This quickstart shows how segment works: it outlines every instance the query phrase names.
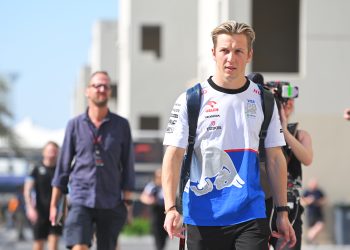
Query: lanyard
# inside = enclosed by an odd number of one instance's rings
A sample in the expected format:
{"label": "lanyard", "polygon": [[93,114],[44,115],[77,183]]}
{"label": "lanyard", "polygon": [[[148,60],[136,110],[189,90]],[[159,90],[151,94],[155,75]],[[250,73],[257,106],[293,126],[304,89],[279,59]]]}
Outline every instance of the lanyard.
{"label": "lanyard", "polygon": [[96,167],[102,167],[104,166],[104,162],[101,155],[100,147],[102,143],[102,135],[99,135],[99,130],[94,127],[93,126],[91,123],[88,123],[89,130],[92,136],[92,142],[94,146],[94,153],[95,163]]}

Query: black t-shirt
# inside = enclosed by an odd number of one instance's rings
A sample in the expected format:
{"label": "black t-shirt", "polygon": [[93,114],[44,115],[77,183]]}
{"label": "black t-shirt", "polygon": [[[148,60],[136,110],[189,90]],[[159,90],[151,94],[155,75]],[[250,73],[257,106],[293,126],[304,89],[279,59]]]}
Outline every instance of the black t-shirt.
{"label": "black t-shirt", "polygon": [[310,204],[308,206],[308,215],[309,217],[313,217],[321,219],[323,218],[322,208],[320,204],[320,201],[324,196],[323,192],[319,189],[315,189],[317,190],[307,190],[305,191],[303,196],[306,197],[310,197],[311,195],[314,199],[314,201]]}
{"label": "black t-shirt", "polygon": [[[282,148],[286,157],[288,170],[288,178],[291,178],[294,182],[294,180],[298,180],[300,183],[302,179],[302,167],[301,163],[296,157],[293,153],[291,149],[288,145],[287,145]],[[298,136],[297,123],[291,123],[293,124],[288,124],[288,129],[290,133],[294,135],[295,139]]]}
{"label": "black t-shirt", "polygon": [[52,190],[51,181],[54,175],[55,169],[55,167],[47,167],[42,164],[41,165],[35,166],[30,175],[34,180],[34,188],[36,200],[36,207],[39,212],[48,214],[49,212],[51,197]]}

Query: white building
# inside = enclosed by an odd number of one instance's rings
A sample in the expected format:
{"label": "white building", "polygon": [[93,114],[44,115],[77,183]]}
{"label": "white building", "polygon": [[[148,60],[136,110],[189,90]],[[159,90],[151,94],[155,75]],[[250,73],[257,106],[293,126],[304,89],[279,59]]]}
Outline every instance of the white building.
{"label": "white building", "polygon": [[108,72],[112,81],[112,97],[109,102],[110,108],[114,111],[116,111],[117,105],[116,101],[117,93],[117,88],[119,76],[119,52],[117,43],[118,39],[118,22],[111,20],[100,20],[95,23],[92,30],[92,40],[90,52],[90,65],[81,67],[78,77],[77,84],[74,92],[73,109],[73,114],[79,114],[85,111],[87,106],[87,101],[85,95],[85,90],[91,74],[96,71],[103,70]]}
{"label": "white building", "polygon": [[197,6],[196,1],[176,0],[161,1],[157,0],[143,1],[133,1],[121,0],[119,10],[119,39],[120,63],[120,81],[118,87],[118,112],[122,115],[128,117],[133,129],[162,129],[166,127],[171,109],[177,95],[183,91],[186,85],[196,77],[197,61]]}
{"label": "white building", "polygon": [[[300,123],[300,127],[309,131],[313,139],[314,153],[314,160],[311,167],[304,168],[304,183],[312,176],[317,176],[328,197],[327,218],[329,237],[325,240],[331,240],[333,226],[332,221],[333,214],[331,209],[333,205],[342,202],[349,203],[350,199],[347,193],[350,188],[347,172],[350,141],[350,124],[342,119],[342,113],[345,107],[350,106],[350,83],[345,74],[349,66],[347,60],[350,56],[350,31],[347,27],[350,22],[350,0],[288,0],[284,1],[272,0],[190,0],[150,0],[146,1],[134,0],[120,0],[118,27],[118,48],[116,52],[107,44],[98,49],[107,64],[97,60],[91,63],[104,67],[115,66],[118,73],[115,80],[118,84],[117,112],[128,118],[134,130],[151,128],[164,130],[173,104],[176,98],[188,85],[204,79],[213,72],[213,64],[210,50],[212,45],[210,35],[211,30],[222,21],[232,19],[252,25],[257,35],[253,60],[248,71],[262,72],[267,80],[286,80],[299,87],[300,95],[296,102],[297,107],[294,119]],[[110,61],[110,57],[119,58],[119,63]],[[102,52],[104,46],[106,50]]]}

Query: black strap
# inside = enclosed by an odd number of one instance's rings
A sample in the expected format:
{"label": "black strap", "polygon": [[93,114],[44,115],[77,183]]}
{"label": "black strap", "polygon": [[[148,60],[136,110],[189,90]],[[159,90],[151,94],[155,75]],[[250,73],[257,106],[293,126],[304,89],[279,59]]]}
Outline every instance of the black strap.
{"label": "black strap", "polygon": [[261,94],[262,103],[262,107],[264,115],[264,119],[261,128],[259,135],[260,140],[259,143],[259,151],[260,161],[265,161],[265,152],[264,141],[266,137],[268,128],[269,125],[271,120],[274,108],[274,95],[267,89],[260,84],[257,84],[260,90]]}
{"label": "black strap", "polygon": [[180,209],[182,209],[182,194],[184,190],[186,184],[190,177],[190,171],[192,156],[194,148],[195,139],[196,135],[197,125],[200,109],[202,92],[200,82],[193,87],[188,89],[186,93],[187,103],[188,122],[189,128],[188,144],[186,154],[182,163],[181,176],[179,188]]}

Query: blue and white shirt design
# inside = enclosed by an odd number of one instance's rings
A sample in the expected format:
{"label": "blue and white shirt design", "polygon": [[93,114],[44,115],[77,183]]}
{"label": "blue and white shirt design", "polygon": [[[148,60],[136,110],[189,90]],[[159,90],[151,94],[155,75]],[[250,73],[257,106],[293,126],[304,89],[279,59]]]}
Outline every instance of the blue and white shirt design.
{"label": "blue and white shirt design", "polygon": [[[198,122],[190,178],[183,194],[183,209],[184,223],[201,226],[219,226],[232,225],[258,218],[265,218],[265,211],[264,194],[261,187],[258,156],[259,134],[263,118],[260,91],[256,84],[249,81],[240,89],[234,90],[224,89],[218,86],[209,78],[207,82],[202,83],[202,102]],[[174,106],[165,135],[163,144],[183,148],[187,148],[188,132],[186,93],[182,93],[177,100]],[[274,110],[265,141],[265,148],[276,147],[285,145],[276,104]]]}

